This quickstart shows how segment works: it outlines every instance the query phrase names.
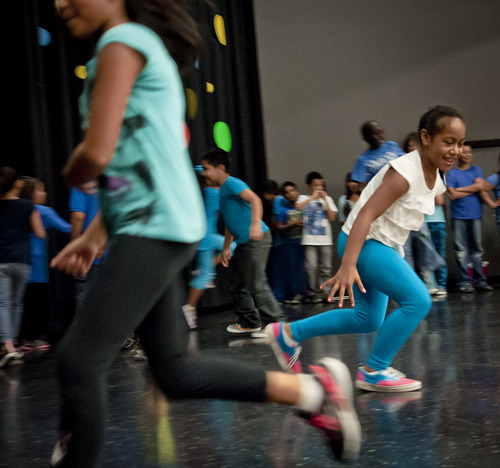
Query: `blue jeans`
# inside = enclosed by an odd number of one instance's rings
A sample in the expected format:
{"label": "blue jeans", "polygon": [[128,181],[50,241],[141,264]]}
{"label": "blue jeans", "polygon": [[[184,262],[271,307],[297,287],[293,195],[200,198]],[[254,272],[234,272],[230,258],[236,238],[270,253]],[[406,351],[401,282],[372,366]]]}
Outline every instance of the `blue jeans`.
{"label": "blue jeans", "polygon": [[452,218],[451,223],[454,239],[454,250],[457,267],[457,272],[458,278],[457,285],[460,287],[471,283],[471,279],[468,273],[468,261],[472,262],[473,274],[473,281],[476,286],[487,284],[487,279],[483,272],[482,265],[482,260],[484,252],[482,245],[482,219],[456,219]]}
{"label": "blue jeans", "polygon": [[[431,222],[427,223],[434,246],[439,255],[446,261],[446,240],[447,236],[446,227],[446,223],[442,222]],[[441,288],[446,288],[447,285],[448,269],[446,265],[436,269],[434,272],[437,284]]]}
{"label": "blue jeans", "polygon": [[[355,309],[336,309],[301,320],[290,323],[292,334],[298,342],[311,337],[336,334],[367,333],[379,330],[373,349],[367,361],[367,365],[376,370],[382,370],[389,366],[394,356],[430,310],[432,302],[426,287],[411,267],[394,249],[374,240],[367,240],[363,245],[356,266],[366,291],[364,294],[354,285]],[[337,246],[341,258],[343,255],[348,235],[341,231]],[[386,317],[387,307],[389,296],[401,306]]]}
{"label": "blue jeans", "polygon": [[23,312],[23,304],[25,288],[30,274],[30,265],[21,263],[5,263],[0,265],[0,343],[10,340],[14,340],[18,338]]}

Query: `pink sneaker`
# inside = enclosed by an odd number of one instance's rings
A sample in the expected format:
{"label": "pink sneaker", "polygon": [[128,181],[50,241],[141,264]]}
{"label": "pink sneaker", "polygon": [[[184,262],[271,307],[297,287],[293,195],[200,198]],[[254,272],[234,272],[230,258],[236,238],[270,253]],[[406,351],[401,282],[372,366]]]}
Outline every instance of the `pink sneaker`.
{"label": "pink sneaker", "polygon": [[284,342],[283,331],[284,322],[276,322],[266,326],[265,331],[266,334],[269,339],[271,347],[283,371],[290,373],[302,373],[302,366],[299,357],[302,349],[301,346],[290,347]]}
{"label": "pink sneaker", "polygon": [[390,367],[380,371],[370,373],[364,370],[361,366],[357,373],[355,386],[363,390],[379,392],[407,392],[421,389],[422,383],[419,381],[407,378],[406,375]]}
{"label": "pink sneaker", "polygon": [[309,424],[323,432],[327,440],[334,457],[341,461],[354,459],[358,456],[361,445],[361,428],[353,404],[353,390],[351,376],[346,366],[341,361],[331,358],[323,358],[315,365],[309,367],[326,392],[320,413],[305,416]]}

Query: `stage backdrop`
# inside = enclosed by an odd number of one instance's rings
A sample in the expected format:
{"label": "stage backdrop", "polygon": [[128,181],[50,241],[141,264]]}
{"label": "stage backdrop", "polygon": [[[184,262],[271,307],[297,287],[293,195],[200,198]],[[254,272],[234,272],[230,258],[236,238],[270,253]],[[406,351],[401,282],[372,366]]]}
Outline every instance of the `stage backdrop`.
{"label": "stage backdrop", "polygon": [[[2,147],[0,164],[13,166],[22,174],[38,177],[45,183],[48,193],[48,202],[63,218],[68,219],[68,202],[69,188],[64,185],[60,177],[60,172],[70,152],[80,140],[81,134],[78,110],[78,99],[85,76],[85,63],[91,56],[94,45],[92,41],[74,43],[56,17],[53,0],[17,0],[3,5],[2,14],[5,88],[1,137]],[[186,122],[190,140],[189,148],[193,164],[199,164],[203,152],[217,145],[231,152],[232,174],[245,180],[255,191],[260,192],[266,173],[255,43],[252,1],[212,0],[211,5],[200,0],[194,0],[191,12],[201,25],[205,41],[196,67],[185,81],[187,107]],[[51,272],[52,291],[57,309],[54,313],[54,327],[59,333],[70,317],[72,306],[71,282],[67,277]],[[67,241],[66,237],[51,235],[49,248],[51,256]]]}

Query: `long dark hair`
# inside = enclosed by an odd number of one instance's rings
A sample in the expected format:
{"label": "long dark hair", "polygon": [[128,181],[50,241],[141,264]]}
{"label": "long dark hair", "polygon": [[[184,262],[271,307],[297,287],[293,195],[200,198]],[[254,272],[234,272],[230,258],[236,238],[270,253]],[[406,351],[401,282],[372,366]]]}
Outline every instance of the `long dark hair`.
{"label": "long dark hair", "polygon": [[178,67],[180,75],[184,76],[194,67],[202,41],[202,37],[196,22],[189,13],[185,5],[186,1],[182,0],[126,0],[125,4],[128,16],[133,21],[147,26],[159,35]]}

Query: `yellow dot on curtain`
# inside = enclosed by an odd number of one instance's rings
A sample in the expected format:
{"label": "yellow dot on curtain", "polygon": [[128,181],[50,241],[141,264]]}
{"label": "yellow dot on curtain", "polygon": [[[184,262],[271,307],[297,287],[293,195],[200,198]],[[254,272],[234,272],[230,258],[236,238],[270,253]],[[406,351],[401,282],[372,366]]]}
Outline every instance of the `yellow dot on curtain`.
{"label": "yellow dot on curtain", "polygon": [[214,18],[214,27],[217,38],[222,45],[227,45],[226,39],[226,35],[224,21],[223,17],[219,15],[215,15]]}
{"label": "yellow dot on curtain", "polygon": [[83,80],[86,79],[87,75],[87,71],[85,66],[81,65],[80,65],[74,68],[74,74],[79,78]]}
{"label": "yellow dot on curtain", "polygon": [[190,88],[186,88],[186,97],[187,115],[189,119],[194,119],[197,113],[198,104],[198,100],[196,95],[194,91]]}
{"label": "yellow dot on curtain", "polygon": [[207,82],[206,85],[206,91],[209,93],[213,93],[214,91],[214,85],[211,83]]}
{"label": "yellow dot on curtain", "polygon": [[232,145],[232,141],[231,132],[228,126],[225,122],[219,121],[214,124],[213,131],[214,141],[217,146],[227,152],[231,151]]}

